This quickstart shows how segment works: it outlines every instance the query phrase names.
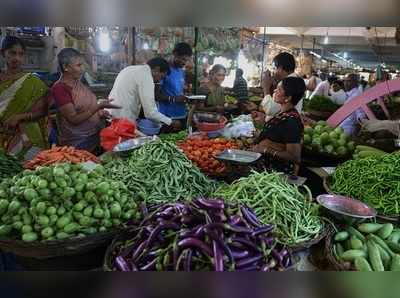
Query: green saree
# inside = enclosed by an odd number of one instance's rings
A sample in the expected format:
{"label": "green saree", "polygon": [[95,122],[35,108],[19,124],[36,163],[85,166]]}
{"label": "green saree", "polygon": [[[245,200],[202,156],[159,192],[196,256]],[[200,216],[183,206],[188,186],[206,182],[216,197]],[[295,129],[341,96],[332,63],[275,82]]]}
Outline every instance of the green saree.
{"label": "green saree", "polygon": [[[35,111],[35,106],[39,103],[40,99],[48,94],[48,88],[40,79],[29,73],[12,80],[0,81],[0,124],[15,115]],[[42,119],[35,122],[29,122],[21,123],[16,131],[6,131],[1,125],[0,130],[0,147],[7,152],[21,157],[33,147],[46,148],[48,143],[47,140],[47,119]]]}

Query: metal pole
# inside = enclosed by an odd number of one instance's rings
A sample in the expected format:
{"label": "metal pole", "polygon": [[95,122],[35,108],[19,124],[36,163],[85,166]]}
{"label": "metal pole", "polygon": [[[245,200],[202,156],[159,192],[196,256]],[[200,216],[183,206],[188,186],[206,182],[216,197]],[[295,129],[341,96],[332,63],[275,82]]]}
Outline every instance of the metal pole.
{"label": "metal pole", "polygon": [[264,69],[265,52],[266,38],[266,27],[265,25],[263,30],[264,32],[263,36],[262,49],[262,60],[261,69],[261,73],[260,77],[261,79],[260,81],[262,86],[262,80]]}
{"label": "metal pole", "polygon": [[198,54],[197,47],[199,35],[199,28],[197,27],[195,27],[195,31],[194,42],[194,76],[192,90],[193,90],[193,94],[197,94],[198,75]]}
{"label": "metal pole", "polygon": [[131,36],[132,42],[132,65],[135,65],[136,63],[136,28],[134,27],[132,27],[132,38]]}

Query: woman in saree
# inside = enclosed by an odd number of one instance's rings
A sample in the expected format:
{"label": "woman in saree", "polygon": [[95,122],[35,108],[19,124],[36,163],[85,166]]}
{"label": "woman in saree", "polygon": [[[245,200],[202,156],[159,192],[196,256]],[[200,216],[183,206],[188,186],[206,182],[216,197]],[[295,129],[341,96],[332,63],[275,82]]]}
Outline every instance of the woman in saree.
{"label": "woman in saree", "polygon": [[57,110],[57,124],[59,135],[59,144],[65,146],[72,146],[76,148],[86,150],[95,153],[99,153],[100,135],[99,137],[100,130],[105,127],[102,118],[108,117],[108,113],[105,109],[113,109],[118,107],[110,103],[113,100],[105,100],[99,103],[94,93],[80,81],[84,71],[83,66],[84,61],[80,52],[72,48],[64,48],[58,55],[58,62],[62,75],[59,81],[54,84],[51,91]]}
{"label": "woman in saree", "polygon": [[41,80],[32,74],[23,72],[22,66],[25,56],[25,46],[21,39],[13,36],[6,36],[3,40],[1,46],[1,54],[5,61],[6,66],[5,71],[0,73],[0,149],[24,159],[25,154],[33,147],[42,149],[48,146],[47,136],[48,137],[47,121],[46,117],[48,113],[48,88]]}
{"label": "woman in saree", "polygon": [[198,103],[196,107],[196,111],[207,112],[213,112],[224,113],[224,108],[225,98],[224,89],[221,85],[225,79],[226,75],[226,68],[222,65],[216,63],[210,71],[209,75],[210,79],[206,84],[201,85],[199,89],[199,94],[207,95],[207,101],[204,103]]}
{"label": "woman in saree", "polygon": [[[264,127],[256,143],[252,148],[253,151],[263,154],[266,168],[289,174],[297,174],[301,160],[301,145],[304,128],[301,117],[295,107],[303,97],[306,90],[306,87],[303,79],[295,77],[287,77],[280,82],[274,92],[273,97],[274,101],[280,105],[280,112],[275,116],[265,123]],[[264,122],[265,116],[261,113],[253,112],[253,118],[258,121]]]}

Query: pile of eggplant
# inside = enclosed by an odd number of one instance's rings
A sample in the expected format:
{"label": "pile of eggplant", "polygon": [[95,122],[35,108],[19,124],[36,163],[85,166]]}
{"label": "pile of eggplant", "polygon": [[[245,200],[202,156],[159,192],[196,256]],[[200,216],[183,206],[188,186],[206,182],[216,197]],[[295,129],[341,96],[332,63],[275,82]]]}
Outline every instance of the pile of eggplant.
{"label": "pile of eggplant", "polygon": [[292,266],[292,258],[290,253],[285,247],[278,243],[273,235],[274,225],[262,225],[251,209],[238,205],[231,205],[220,199],[209,199],[199,198],[189,202],[179,202],[166,204],[153,208],[144,219],[139,227],[131,231],[120,240],[115,241],[107,253],[105,266],[106,270],[121,271],[283,271]]}

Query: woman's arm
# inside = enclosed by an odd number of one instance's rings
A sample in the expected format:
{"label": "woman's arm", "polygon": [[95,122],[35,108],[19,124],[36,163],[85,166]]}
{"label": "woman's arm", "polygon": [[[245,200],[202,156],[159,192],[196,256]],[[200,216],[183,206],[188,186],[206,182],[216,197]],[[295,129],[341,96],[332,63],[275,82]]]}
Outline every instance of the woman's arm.
{"label": "woman's arm", "polygon": [[252,147],[252,151],[258,152],[264,154],[268,154],[275,158],[284,160],[299,164],[301,163],[301,144],[286,144],[286,150],[284,151],[279,151],[269,148],[267,144],[262,142]]}
{"label": "woman's arm", "polygon": [[272,152],[272,155],[284,160],[294,162],[292,163],[300,164],[301,162],[301,144],[286,144],[286,151],[279,152],[277,151]]}
{"label": "woman's arm", "polygon": [[31,112],[18,114],[13,116],[8,119],[4,123],[6,127],[14,128],[18,126],[19,123],[24,122],[30,122],[38,120],[48,115],[48,97],[44,95],[34,106]]}

